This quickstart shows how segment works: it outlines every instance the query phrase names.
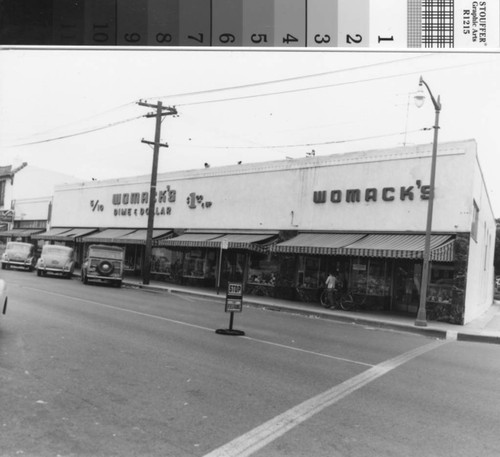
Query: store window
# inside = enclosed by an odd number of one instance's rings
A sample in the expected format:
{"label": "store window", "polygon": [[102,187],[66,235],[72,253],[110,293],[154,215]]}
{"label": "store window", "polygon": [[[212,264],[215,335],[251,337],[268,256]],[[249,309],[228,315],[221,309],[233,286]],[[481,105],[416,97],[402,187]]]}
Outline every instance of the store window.
{"label": "store window", "polygon": [[320,258],[317,257],[301,256],[300,255],[299,260],[298,276],[297,283],[298,287],[311,288],[317,288],[321,287],[320,280]]}
{"label": "store window", "polygon": [[0,207],[3,207],[5,203],[5,193],[6,181],[4,180],[0,180]]}
{"label": "store window", "polygon": [[206,279],[215,278],[215,266],[216,264],[215,251],[211,250],[210,251],[201,249],[194,249],[185,253],[185,256],[183,264],[183,277],[190,279]]}
{"label": "store window", "polygon": [[431,269],[431,274],[427,296],[427,301],[438,303],[452,303],[452,295],[454,276],[454,267],[449,265],[444,265],[432,264]]}
{"label": "store window", "polygon": [[478,229],[479,221],[479,208],[476,202],[474,200],[473,203],[473,217],[471,227],[471,236],[473,240],[477,242]]}
{"label": "store window", "polygon": [[168,279],[179,280],[182,275],[182,254],[183,253],[162,247],[152,247],[151,272],[166,280]]}
{"label": "store window", "polygon": [[353,260],[351,272],[351,289],[354,294],[362,294],[372,296],[386,296],[390,295],[390,288],[391,280],[387,270],[388,265],[386,259],[373,259],[359,258]]}
{"label": "store window", "polygon": [[257,284],[269,286],[275,286],[279,268],[279,264],[275,258],[273,258],[271,254],[265,255],[254,253],[250,257],[249,271],[248,276],[248,283],[253,284]]}
{"label": "store window", "polygon": [[124,269],[129,272],[135,272],[140,271],[141,267],[141,260],[142,258],[140,249],[135,245],[127,245],[125,246],[120,246],[125,248],[125,258]]}

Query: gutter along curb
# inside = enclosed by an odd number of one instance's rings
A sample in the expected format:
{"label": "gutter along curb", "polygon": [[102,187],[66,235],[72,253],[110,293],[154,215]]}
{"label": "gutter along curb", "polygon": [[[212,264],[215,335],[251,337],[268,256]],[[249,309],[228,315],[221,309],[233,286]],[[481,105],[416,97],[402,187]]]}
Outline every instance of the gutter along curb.
{"label": "gutter along curb", "polygon": [[[459,330],[459,326],[448,324],[454,329],[435,328],[431,321],[428,327],[418,327],[411,324],[402,323],[379,317],[372,318],[355,313],[351,313],[343,311],[325,310],[304,307],[299,305],[295,306],[284,303],[267,303],[251,298],[246,297],[244,301],[245,306],[306,316],[320,318],[349,324],[358,325],[422,335],[432,338],[484,343],[493,344],[500,344],[500,332],[493,332],[480,329],[474,330]],[[225,302],[225,295],[216,295],[188,289],[179,289],[174,287],[153,285],[146,285],[131,281],[123,280],[123,286],[148,291],[169,293],[181,295],[190,295]],[[79,277],[79,272],[74,274]]]}

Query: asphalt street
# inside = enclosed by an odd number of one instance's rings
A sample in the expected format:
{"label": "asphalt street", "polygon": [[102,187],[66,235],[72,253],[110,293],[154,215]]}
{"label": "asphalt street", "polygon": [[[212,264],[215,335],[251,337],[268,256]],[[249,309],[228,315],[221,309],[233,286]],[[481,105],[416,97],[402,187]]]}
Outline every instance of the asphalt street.
{"label": "asphalt street", "polygon": [[19,271],[1,271],[10,288],[8,315],[0,317],[0,455],[5,456],[283,456],[500,456],[500,389],[500,345],[432,339],[422,336],[249,307],[235,315],[234,326],[246,332],[243,338],[216,334],[215,329],[228,327],[229,318],[220,301],[186,295],[95,285]]}

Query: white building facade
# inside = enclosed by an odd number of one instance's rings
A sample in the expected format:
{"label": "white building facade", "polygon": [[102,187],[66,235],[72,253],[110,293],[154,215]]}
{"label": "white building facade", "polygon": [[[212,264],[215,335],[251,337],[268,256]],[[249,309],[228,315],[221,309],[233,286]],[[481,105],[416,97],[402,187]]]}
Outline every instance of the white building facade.
{"label": "white building facade", "polygon": [[[420,286],[432,145],[409,147],[167,173],[158,175],[153,241],[152,272],[158,279],[213,287],[218,282],[219,268],[224,280],[241,280],[248,292],[316,302],[329,270],[337,272],[345,286],[357,293],[366,295],[367,308],[390,312],[416,313]],[[493,300],[495,221],[478,161],[475,141],[471,140],[439,145],[431,249],[432,268],[428,297],[428,318],[463,324],[484,312]],[[139,274],[143,262],[150,180],[149,176],[56,186],[53,202],[52,231],[38,237],[47,241],[70,243],[84,247],[93,242],[117,244],[126,246],[129,270]]]}

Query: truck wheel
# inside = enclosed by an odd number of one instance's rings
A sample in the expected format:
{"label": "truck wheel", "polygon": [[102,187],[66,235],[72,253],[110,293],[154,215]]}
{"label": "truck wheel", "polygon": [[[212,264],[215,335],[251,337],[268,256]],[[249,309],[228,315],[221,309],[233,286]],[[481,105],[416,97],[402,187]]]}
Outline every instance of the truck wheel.
{"label": "truck wheel", "polygon": [[41,274],[41,270],[39,269],[37,269],[37,276],[39,276],[40,278]]}

